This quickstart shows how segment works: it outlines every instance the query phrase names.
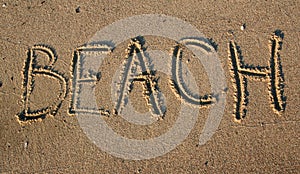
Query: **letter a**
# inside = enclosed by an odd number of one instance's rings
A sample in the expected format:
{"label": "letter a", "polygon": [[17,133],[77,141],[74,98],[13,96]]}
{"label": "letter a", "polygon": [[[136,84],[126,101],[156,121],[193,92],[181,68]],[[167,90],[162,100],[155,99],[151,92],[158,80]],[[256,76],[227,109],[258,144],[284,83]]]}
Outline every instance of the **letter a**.
{"label": "letter a", "polygon": [[142,82],[144,90],[143,94],[144,94],[148,105],[150,106],[150,110],[152,114],[155,118],[159,119],[163,118],[166,110],[165,102],[162,93],[158,89],[157,78],[155,78],[155,72],[151,70],[151,64],[149,59],[145,56],[144,52],[146,49],[144,46],[144,38],[140,36],[132,39],[126,51],[128,53],[127,57],[124,62],[123,67],[120,78],[120,82],[118,86],[117,99],[115,103],[115,107],[114,112],[116,114],[120,114],[123,108],[126,106],[129,99],[129,93],[133,88],[133,84],[137,81]]}
{"label": "letter a", "polygon": [[270,51],[270,55],[269,66],[263,67],[258,66],[254,67],[252,66],[246,65],[242,59],[241,52],[239,48],[234,41],[230,41],[229,46],[229,55],[231,72],[233,84],[235,92],[235,109],[234,113],[235,117],[235,121],[239,122],[245,118],[247,109],[246,108],[248,101],[247,80],[252,78],[254,80],[258,79],[259,80],[263,79],[268,81],[269,87],[269,94],[271,99],[271,103],[273,107],[275,113],[279,114],[285,110],[286,102],[285,103],[286,98],[283,94],[284,90],[284,80],[282,70],[281,62],[279,53],[281,49],[283,34],[280,30],[276,30],[272,36],[269,42]]}

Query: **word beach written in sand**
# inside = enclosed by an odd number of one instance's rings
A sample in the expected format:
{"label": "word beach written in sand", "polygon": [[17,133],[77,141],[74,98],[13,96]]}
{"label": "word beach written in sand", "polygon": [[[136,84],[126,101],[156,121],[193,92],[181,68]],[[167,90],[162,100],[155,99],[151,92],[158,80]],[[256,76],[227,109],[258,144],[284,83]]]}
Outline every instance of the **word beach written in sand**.
{"label": "word beach written in sand", "polygon": [[[135,83],[142,83],[143,87],[143,95],[146,100],[152,115],[158,119],[163,119],[166,111],[165,102],[157,84],[158,78],[155,71],[151,70],[151,63],[144,54],[145,50],[141,36],[131,39],[126,52],[127,56],[125,57],[117,88],[116,99],[113,111],[95,106],[80,106],[78,99],[79,91],[84,91],[85,84],[95,84],[101,77],[101,72],[95,72],[91,70],[82,70],[83,58],[96,58],[101,55],[111,53],[114,48],[107,45],[89,45],[75,49],[71,69],[72,78],[69,78],[55,69],[54,65],[58,57],[54,48],[46,45],[35,45],[28,49],[27,58],[24,65],[23,74],[23,88],[24,92],[22,96],[23,110],[17,116],[20,123],[29,122],[43,119],[47,116],[55,116],[69,92],[72,94],[69,110],[70,115],[79,112],[85,112],[89,113],[94,112],[106,116],[121,114],[124,107],[127,104],[129,95]],[[271,105],[275,113],[280,114],[285,110],[286,104],[286,99],[284,95],[284,81],[280,55],[280,51],[282,47],[283,33],[277,29],[271,36],[269,41],[270,57],[268,66],[252,66],[245,64],[242,58],[241,50],[237,45],[235,41],[231,40],[228,45],[229,68],[231,75],[231,79],[234,89],[234,121],[239,122],[246,118],[248,99],[249,94],[247,88],[248,80],[258,80],[267,82]],[[203,106],[208,106],[217,101],[217,94],[207,94],[203,96],[191,93],[188,88],[184,83],[182,72],[182,49],[183,45],[178,44],[171,48],[170,55],[172,61],[171,70],[172,74],[169,85],[176,96],[180,99],[192,105]],[[60,85],[60,91],[55,101],[50,105],[44,108],[34,110],[30,109],[30,97],[34,89],[34,84],[37,76],[45,78],[52,78],[58,81]],[[43,66],[37,62],[38,54],[44,54],[49,59],[48,64]],[[199,44],[197,40],[189,39],[187,42]]]}

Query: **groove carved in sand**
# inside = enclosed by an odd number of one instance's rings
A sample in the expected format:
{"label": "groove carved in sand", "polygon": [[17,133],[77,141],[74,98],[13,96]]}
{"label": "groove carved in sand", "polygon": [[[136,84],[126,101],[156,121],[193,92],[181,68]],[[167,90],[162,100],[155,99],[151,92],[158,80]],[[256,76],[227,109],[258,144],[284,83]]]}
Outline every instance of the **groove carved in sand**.
{"label": "groove carved in sand", "polygon": [[97,56],[100,56],[108,54],[111,52],[111,47],[110,47],[106,45],[94,44],[96,45],[90,45],[84,46],[77,48],[74,52],[71,69],[72,75],[72,87],[71,91],[72,97],[70,102],[69,113],[70,114],[75,114],[76,112],[85,113],[89,113],[100,114],[104,116],[108,116],[110,115],[110,111],[103,108],[98,109],[97,107],[90,108],[87,106],[81,106],[80,99],[79,101],[80,95],[80,93],[83,92],[84,85],[89,85],[89,86],[85,88],[93,88],[96,84],[96,82],[100,80],[101,76],[101,73],[88,69],[87,72],[83,72],[85,69],[83,64],[85,63],[85,59],[90,56],[92,56],[92,58],[97,58]]}
{"label": "groove carved in sand", "polygon": [[[27,58],[24,65],[23,72],[23,79],[24,77],[23,86],[24,92],[22,96],[23,110],[17,115],[20,123],[23,123],[29,121],[33,121],[45,118],[47,114],[54,116],[57,112],[65,98],[68,91],[68,80],[65,76],[54,69],[53,66],[57,59],[57,55],[54,49],[48,45],[44,45],[40,44],[41,45],[35,45],[27,51]],[[55,101],[50,106],[36,110],[30,110],[30,96],[34,89],[35,75],[41,75],[49,78],[53,78],[58,80],[60,84],[60,92],[57,97]],[[47,57],[49,60],[47,65],[42,66],[37,63],[37,57],[39,51],[47,55]]]}
{"label": "groove carved in sand", "polygon": [[151,63],[149,59],[145,56],[144,52],[145,48],[143,46],[143,42],[142,38],[138,37],[133,39],[132,39],[126,51],[127,55],[126,59],[124,61],[122,71],[121,69],[120,81],[117,88],[115,107],[114,111],[116,115],[117,114],[121,113],[123,108],[124,108],[128,101],[129,93],[132,89],[135,82],[139,82],[143,83],[143,93],[147,102],[151,109],[152,115],[157,118],[163,118],[165,111],[164,101],[160,92],[157,86],[157,78],[155,78],[155,72],[150,70]]}
{"label": "groove carved in sand", "polygon": [[186,86],[183,79],[182,74],[182,50],[179,44],[173,49],[172,62],[172,77],[170,80],[171,87],[173,91],[178,97],[191,104],[198,105],[202,106],[210,104],[214,102],[214,98],[211,94],[207,95],[201,96],[197,94],[193,94]]}
{"label": "groove carved in sand", "polygon": [[234,89],[235,103],[235,112],[234,110],[235,121],[239,122],[245,118],[247,110],[248,97],[247,84],[247,79],[260,80],[267,81],[269,86],[268,89],[270,97],[271,104],[275,113],[279,114],[285,110],[286,103],[284,94],[284,79],[282,69],[280,56],[280,52],[282,45],[283,33],[277,29],[272,35],[269,41],[270,55],[269,66],[265,67],[245,65],[239,48],[233,40],[229,42],[229,62],[233,85]]}

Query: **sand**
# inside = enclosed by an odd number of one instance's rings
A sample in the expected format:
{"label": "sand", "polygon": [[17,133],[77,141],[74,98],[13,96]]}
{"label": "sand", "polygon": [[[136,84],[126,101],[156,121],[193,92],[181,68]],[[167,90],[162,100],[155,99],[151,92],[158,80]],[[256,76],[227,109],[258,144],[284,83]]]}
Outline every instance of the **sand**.
{"label": "sand", "polygon": [[[240,1],[204,2],[186,1],[126,1],[112,2],[55,1],[32,1],[24,2],[2,1],[0,9],[1,18],[0,51],[0,109],[1,113],[0,138],[0,173],[7,173],[299,173],[300,169],[299,131],[300,77],[299,45],[300,29],[300,4],[294,1]],[[89,55],[85,49],[90,49],[89,45],[84,45],[100,30],[116,21],[140,14],[160,14],[179,18],[195,27],[205,35],[208,50],[217,54],[224,73],[226,88],[219,94],[212,93],[208,81],[210,76],[206,72],[203,65],[189,49],[173,40],[156,36],[142,36],[145,42],[141,44],[130,38],[108,51],[106,57],[97,71],[87,71],[84,78],[95,81],[97,105],[95,112],[103,114],[102,120],[117,134],[130,140],[152,140],[170,131],[177,121],[182,119],[192,126],[186,138],[170,151],[152,158],[138,160],[121,158],[127,154],[116,155],[98,147],[90,138],[83,127],[84,117],[77,117],[80,108],[73,107],[81,105],[76,100],[77,95],[84,87],[73,88],[75,69],[81,54]],[[146,68],[140,76],[129,75],[131,70],[124,68],[135,53],[143,53],[156,48],[175,56],[164,64],[168,72],[173,72],[173,79],[165,73]],[[210,110],[220,95],[226,96],[225,109],[217,129],[206,142],[198,144],[206,121],[209,117]],[[118,116],[125,109],[127,98],[135,110],[141,113],[150,113],[151,117],[145,116],[130,118]],[[183,81],[188,77],[183,74],[194,74],[197,92],[203,97],[195,96],[193,91],[185,90]],[[183,118],[178,114],[182,102],[192,106],[198,114],[192,117]],[[126,84],[111,83],[129,77],[134,82]],[[148,61],[144,58],[137,57],[132,59],[140,64]],[[89,112],[95,109],[90,106],[84,106],[80,112]],[[115,141],[113,147],[121,149],[121,144]],[[139,154],[141,158],[147,156],[148,152],[144,151]],[[94,45],[93,49],[105,48],[101,45]],[[185,130],[176,130],[178,135]],[[141,125],[148,122],[152,124]]]}

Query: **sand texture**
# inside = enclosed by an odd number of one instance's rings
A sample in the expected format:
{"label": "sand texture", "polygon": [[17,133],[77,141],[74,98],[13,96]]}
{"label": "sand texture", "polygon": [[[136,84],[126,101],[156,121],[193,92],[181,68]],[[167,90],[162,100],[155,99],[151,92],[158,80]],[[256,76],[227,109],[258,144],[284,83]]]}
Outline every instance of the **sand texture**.
{"label": "sand texture", "polygon": [[[1,0],[0,8],[0,173],[300,173],[300,131],[299,127],[300,107],[300,10],[300,2],[291,0],[283,1],[213,1],[173,0],[151,1],[60,1],[56,0],[18,1]],[[90,42],[97,32],[116,21],[143,14],[157,14],[174,17],[192,25],[203,34],[204,38],[184,38],[179,42],[166,37],[144,35],[131,37],[117,45],[113,45],[109,42]],[[152,153],[138,149],[135,154],[129,154],[130,149],[136,146],[119,142],[108,142],[102,149],[97,146],[97,141],[92,140],[83,125],[85,121],[84,114],[102,115],[98,117],[115,133],[127,141],[144,142],[146,146],[156,142],[156,138],[162,135],[183,136],[186,132],[186,137],[169,151],[166,147],[171,147],[172,143],[163,141]],[[211,75],[206,71],[214,72],[214,68],[224,70],[224,88],[215,93],[210,83]],[[201,48],[203,55],[217,55],[220,66],[213,65],[209,68],[189,48]],[[218,105],[223,95],[226,99],[223,116],[214,119],[209,111]],[[214,132],[204,132],[208,128],[206,120],[213,124],[219,124]],[[117,150],[125,148],[129,150],[114,154],[106,150],[113,147]],[[175,131],[173,125],[191,125]],[[159,149],[167,153],[151,158]],[[181,117],[182,107],[187,108],[186,117]],[[94,122],[89,129],[101,129]],[[99,64],[88,62],[93,59],[99,59]],[[105,129],[102,139],[110,140],[110,134],[105,138]],[[133,28],[143,30],[140,26],[129,26]],[[178,31],[174,26],[169,26],[171,30]],[[124,26],[120,31],[127,32]],[[162,50],[157,53],[150,50]],[[132,109],[139,113],[134,115]],[[197,113],[194,117],[189,113]]]}

